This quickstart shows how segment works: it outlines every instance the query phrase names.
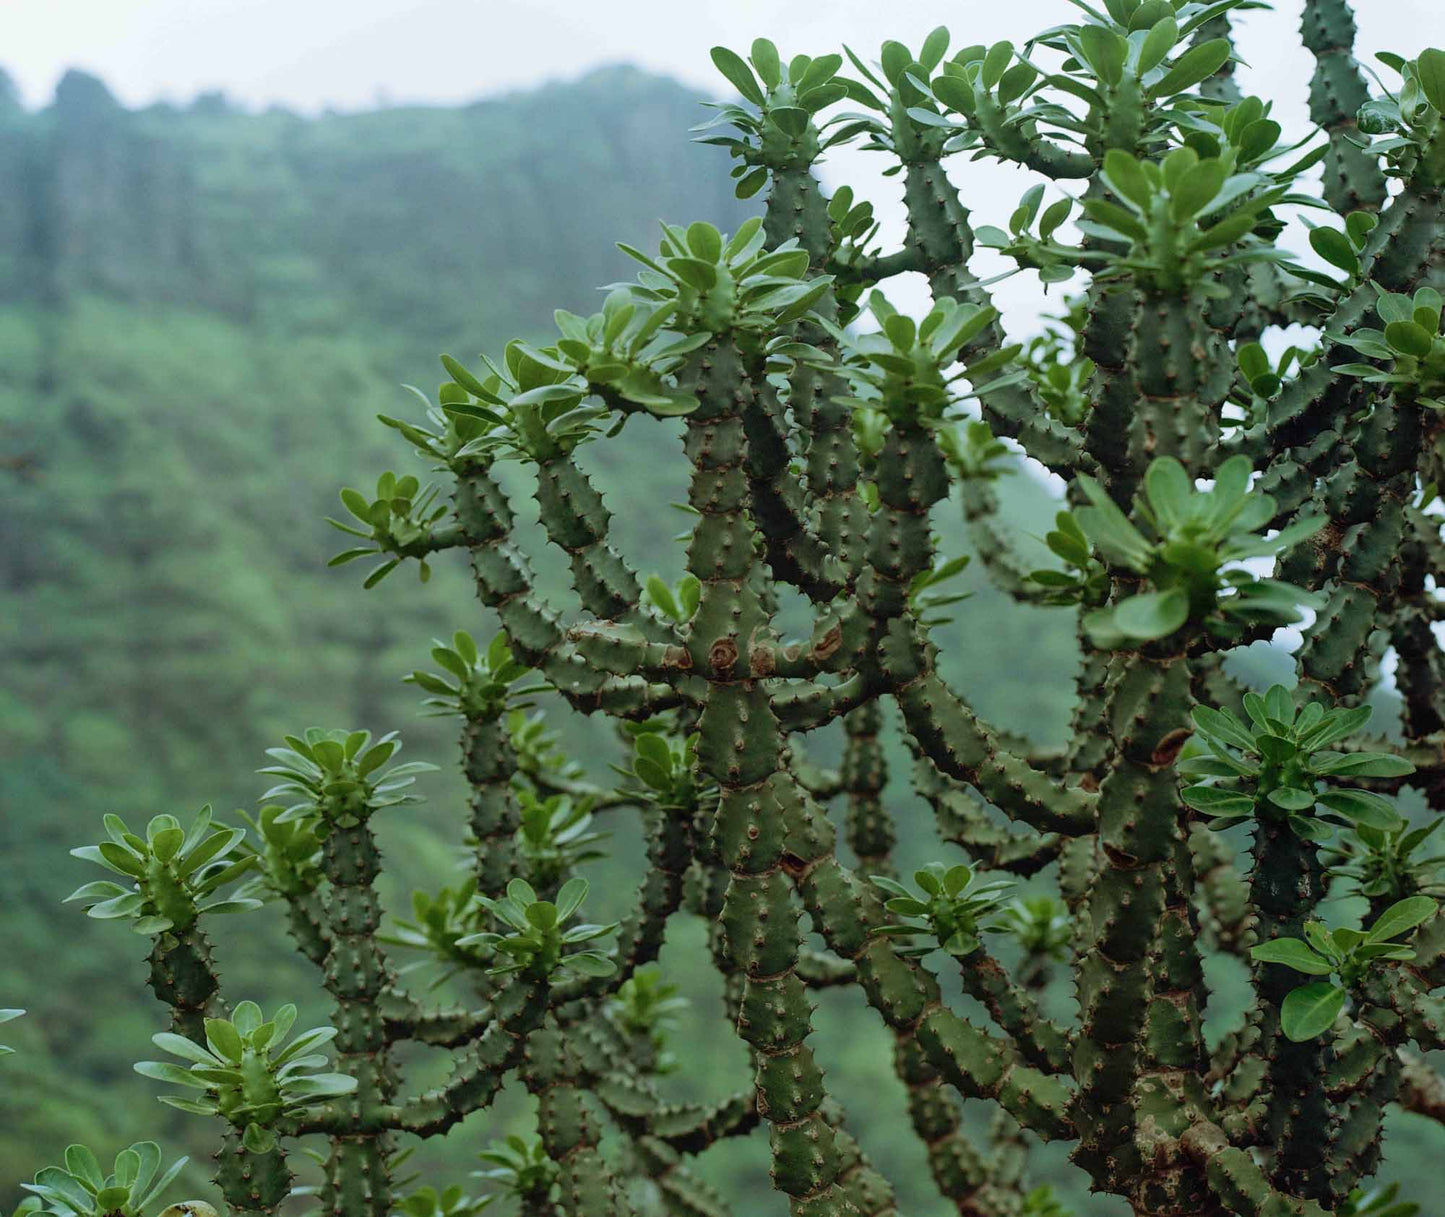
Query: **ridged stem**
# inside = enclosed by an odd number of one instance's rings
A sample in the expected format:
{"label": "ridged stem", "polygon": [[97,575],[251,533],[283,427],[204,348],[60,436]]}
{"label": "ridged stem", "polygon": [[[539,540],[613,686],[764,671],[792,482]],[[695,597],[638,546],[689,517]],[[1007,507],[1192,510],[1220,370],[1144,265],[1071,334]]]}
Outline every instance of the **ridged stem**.
{"label": "ridged stem", "polygon": [[[390,1103],[398,1081],[389,1058],[387,1029],[380,1002],[383,993],[395,983],[377,941],[383,913],[373,884],[381,871],[381,857],[367,821],[346,825],[332,824],[323,841],[321,864],[329,884],[324,896],[330,944],[322,982],[334,1002],[336,1070],[357,1080],[356,1092],[335,1101],[338,1111],[351,1113],[360,1123],[366,1114]],[[391,1135],[376,1129],[352,1134],[333,1134],[320,1197],[324,1209],[347,1217],[390,1217],[393,1202],[388,1156],[391,1151]]]}

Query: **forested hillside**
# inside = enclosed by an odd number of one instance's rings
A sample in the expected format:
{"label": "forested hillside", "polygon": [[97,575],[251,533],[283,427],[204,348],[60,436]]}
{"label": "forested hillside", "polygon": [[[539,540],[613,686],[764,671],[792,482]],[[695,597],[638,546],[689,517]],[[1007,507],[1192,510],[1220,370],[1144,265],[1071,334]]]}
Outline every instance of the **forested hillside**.
{"label": "forested hillside", "polygon": [[[208,801],[230,820],[264,789],[262,749],[309,725],[401,729],[409,756],[445,767],[420,786],[429,801],[382,828],[402,881],[450,882],[461,821],[452,724],[418,717],[416,692],[399,677],[425,661],[429,639],[461,628],[492,633],[460,569],[444,563],[425,589],[408,570],[363,593],[359,567],[325,568],[343,540],[322,518],[338,512],[336,489],[393,468],[426,475],[374,416],[411,410],[403,382],[435,387],[440,350],[471,357],[547,328],[554,307],[592,312],[598,285],[633,273],[613,241],[652,246],[657,218],[734,226],[748,211],[731,196],[724,157],[687,139],[701,112],[687,89],[624,67],[573,83],[455,109],[403,108],[318,117],[233,112],[220,97],[129,112],[93,77],[70,73],[45,111],[24,112],[0,78],[0,853],[0,1004],[31,1010],[5,1037],[23,1052],[7,1061],[0,1111],[0,1210],[18,1198],[14,1185],[77,1138],[106,1154],[143,1135],[204,1155],[195,1121],[172,1117],[131,1069],[165,1019],[144,985],[143,945],[59,902],[89,875],[65,850],[98,838],[100,815],[189,814]],[[1067,615],[1016,608],[991,614],[984,581],[971,570],[958,583],[976,593],[970,637],[947,633],[946,666],[983,712],[1010,730],[1056,741],[1064,730],[1074,645]],[[619,518],[615,534],[641,568],[677,575],[681,551],[669,539],[685,523],[650,506],[681,495],[683,463],[651,439],[589,459]],[[266,1001],[294,999],[320,1017],[315,980],[284,946],[276,912],[236,919],[217,948],[228,983]],[[820,1017],[857,1023],[852,1060],[827,1062],[840,1090],[872,1097],[879,1125],[857,1130],[881,1161],[901,1165],[888,1124],[901,1109],[871,1014],[828,1002]],[[719,1094],[735,1085],[743,1058],[710,1007],[687,1016],[688,1049],[717,1062]],[[1043,484],[1019,471],[1001,482],[1010,510],[1042,533],[1053,509]],[[482,1134],[470,1123],[428,1153],[464,1183]],[[720,1170],[737,1189],[762,1179],[767,1154],[740,1149]],[[957,504],[940,524],[947,553],[967,552]],[[903,862],[933,855],[921,838],[904,843]],[[646,485],[648,506],[629,514],[627,489]],[[627,856],[637,845],[621,826],[613,848]],[[569,723],[568,740],[590,740],[585,725]],[[687,969],[685,943],[664,957]],[[543,583],[562,566],[544,554]],[[186,1194],[204,1191],[200,1168]]]}

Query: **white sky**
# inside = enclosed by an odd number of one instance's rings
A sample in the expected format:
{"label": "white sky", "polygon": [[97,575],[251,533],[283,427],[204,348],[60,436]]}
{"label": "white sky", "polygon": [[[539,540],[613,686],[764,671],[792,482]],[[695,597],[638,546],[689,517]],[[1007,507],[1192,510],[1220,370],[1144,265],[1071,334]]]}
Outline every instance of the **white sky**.
{"label": "white sky", "polygon": [[[259,0],[0,0],[0,65],[12,75],[29,107],[46,105],[61,74],[72,65],[100,75],[122,102],[133,107],[161,99],[184,102],[199,92],[221,88],[233,101],[255,109],[277,102],[304,111],[368,108],[379,101],[456,103],[578,75],[598,65],[628,61],[679,79],[705,96],[727,93],[707,54],[719,42],[745,54],[754,36],[771,36],[785,55],[834,51],[843,39],[870,62],[884,39],[895,38],[915,48],[938,23],[955,30],[955,44],[1023,39],[1078,12],[1065,0],[818,0],[790,4],[772,0]],[[1277,0],[1276,11],[1237,16],[1238,48],[1249,66],[1238,74],[1243,88],[1276,100],[1275,116],[1289,133],[1303,134],[1311,59],[1297,35],[1302,0]],[[1445,0],[1357,0],[1360,58],[1382,49],[1412,54],[1428,44],[1445,45]],[[961,164],[953,172],[980,221],[1001,224],[1032,178],[993,163]],[[848,150],[822,169],[830,184],[847,179],[876,204],[886,239],[902,235],[898,185],[875,176],[885,164],[877,155]],[[1018,276],[997,288],[999,305],[1026,325],[1040,302],[1034,276]],[[921,285],[899,285],[895,302],[910,309],[923,303]]]}
{"label": "white sky", "polygon": [[[367,107],[381,95],[393,101],[460,101],[577,74],[596,64],[629,60],[708,90],[719,86],[706,53],[718,41],[745,52],[753,37],[765,33],[787,53],[831,51],[841,37],[862,53],[892,36],[915,47],[934,25],[945,24],[970,43],[1022,38],[1075,12],[1065,0],[912,0],[891,4],[873,0],[818,0],[794,4],[757,0],[527,0],[507,4],[490,0],[0,0],[0,63],[14,76],[30,106],[45,103],[64,68],[75,66],[97,73],[130,106],[163,98],[182,100],[217,87],[250,106],[281,102],[302,109]],[[1295,33],[1301,0],[1279,0],[1276,12],[1246,14],[1243,48],[1257,74],[1284,87],[1300,105],[1310,65]],[[1445,42],[1445,10],[1437,0],[1358,0],[1361,51],[1401,50]]]}

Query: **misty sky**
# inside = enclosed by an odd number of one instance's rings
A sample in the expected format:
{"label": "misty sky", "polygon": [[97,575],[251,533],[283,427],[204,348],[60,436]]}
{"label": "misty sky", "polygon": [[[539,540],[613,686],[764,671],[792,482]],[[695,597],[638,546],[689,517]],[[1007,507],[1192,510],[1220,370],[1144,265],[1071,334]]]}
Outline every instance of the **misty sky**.
{"label": "misty sky", "polygon": [[[218,89],[249,109],[280,103],[302,111],[367,108],[381,101],[455,103],[575,76],[601,64],[630,62],[676,77],[705,96],[729,91],[710,64],[708,49],[719,42],[745,53],[754,36],[770,36],[784,53],[824,54],[845,41],[870,61],[885,38],[896,38],[916,48],[936,24],[949,25],[958,45],[1009,38],[1015,42],[1078,13],[1066,0],[826,0],[787,4],[772,0],[523,0],[509,4],[486,0],[0,0],[0,65],[12,75],[29,107],[47,105],[58,77],[72,65],[100,75],[125,105],[138,106],[162,99],[183,103],[199,92]],[[1276,10],[1236,16],[1242,87],[1276,100],[1275,116],[1290,134],[1305,133],[1307,84],[1313,61],[1297,35],[1301,0],[1278,0]],[[1377,49],[1413,53],[1427,44],[1445,45],[1441,0],[1358,0],[1359,55],[1369,63]],[[898,185],[878,178],[879,156],[845,149],[821,169],[829,185],[848,180],[877,205],[886,240],[902,236]],[[1032,176],[988,161],[953,170],[981,221],[1002,223]],[[1036,328],[1039,297],[1034,276],[1018,276],[997,288],[996,300],[1025,329]],[[902,307],[926,306],[921,283],[891,288]],[[987,251],[977,269],[988,274]]]}
{"label": "misty sky", "polygon": [[[512,4],[483,0],[0,0],[0,63],[12,74],[29,106],[45,104],[62,70],[73,65],[98,73],[129,106],[164,98],[179,101],[217,87],[250,107],[279,102],[304,110],[365,107],[377,101],[460,101],[577,74],[597,64],[628,60],[679,77],[694,87],[717,90],[718,81],[707,58],[708,47],[720,41],[743,51],[754,36],[765,33],[787,52],[823,53],[845,38],[855,50],[875,52],[882,39],[893,37],[915,46],[934,25],[947,24],[961,42],[1017,41],[1076,12],[1065,0],[921,0],[819,0],[783,5],[774,0],[607,0],[524,0]],[[1244,15],[1241,49],[1257,75],[1301,106],[1310,63],[1295,34],[1300,0],[1280,0],[1277,12]],[[1445,18],[1438,0],[1360,0],[1360,51],[1399,50],[1445,41]]]}

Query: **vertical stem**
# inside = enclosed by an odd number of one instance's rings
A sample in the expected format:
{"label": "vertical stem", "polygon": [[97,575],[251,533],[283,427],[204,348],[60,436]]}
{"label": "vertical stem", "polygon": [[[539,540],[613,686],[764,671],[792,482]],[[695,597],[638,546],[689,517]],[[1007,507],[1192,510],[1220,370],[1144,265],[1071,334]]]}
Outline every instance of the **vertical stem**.
{"label": "vertical stem", "polygon": [[1323,187],[1325,200],[1341,215],[1357,210],[1377,211],[1386,199],[1386,180],[1376,156],[1352,143],[1358,110],[1369,98],[1369,90],[1352,50],[1357,30],[1348,0],[1305,0],[1301,28],[1304,44],[1315,56],[1315,68],[1310,81],[1309,107],[1311,120],[1329,134],[1329,147],[1324,166]]}
{"label": "vertical stem", "polygon": [[[322,980],[335,1005],[337,1071],[357,1080],[356,1092],[335,1100],[338,1107],[358,1118],[392,1100],[396,1086],[380,997],[392,982],[387,963],[376,941],[382,914],[374,884],[382,862],[369,826],[364,821],[348,827],[332,824],[323,842],[322,866],[330,885],[325,901],[331,945]],[[323,1208],[339,1217],[390,1217],[393,1201],[388,1160],[392,1145],[389,1132],[333,1135],[321,1195]]]}
{"label": "vertical stem", "polygon": [[149,984],[157,998],[171,1008],[171,1030],[201,1045],[205,1045],[204,1019],[221,1013],[219,998],[219,980],[214,970],[210,944],[197,922],[183,929],[167,931],[157,935],[148,959],[150,964]]}
{"label": "vertical stem", "polygon": [[783,818],[778,808],[794,787],[782,760],[782,733],[764,686],[750,675],[751,642],[770,626],[756,586],[755,534],[747,513],[746,437],[741,414],[752,392],[743,354],[734,341],[714,340],[697,353],[692,364],[699,407],[688,419],[685,447],[693,468],[688,502],[700,514],[688,554],[688,568],[702,583],[700,604],[687,641],[695,671],[709,683],[699,725],[698,764],[718,784],[720,795],[714,830],[719,856],[730,877],[720,917],[729,965],[745,976],[738,1031],[756,1053],[758,1108],[770,1125],[774,1186],[789,1196],[792,1213],[811,1217],[846,1212],[836,1180],[841,1165],[832,1132],[818,1110],[827,1092],[806,1040],[811,1031],[811,1008],[796,969],[801,941],[784,862]]}

